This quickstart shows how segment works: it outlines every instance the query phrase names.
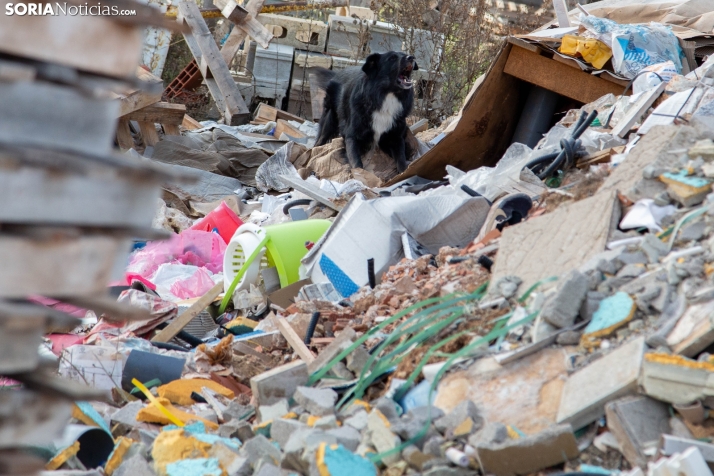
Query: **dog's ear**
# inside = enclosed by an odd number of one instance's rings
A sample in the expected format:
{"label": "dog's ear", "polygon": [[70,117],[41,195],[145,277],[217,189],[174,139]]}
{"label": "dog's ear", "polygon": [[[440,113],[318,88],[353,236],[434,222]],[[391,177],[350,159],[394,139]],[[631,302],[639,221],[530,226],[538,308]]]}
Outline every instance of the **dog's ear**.
{"label": "dog's ear", "polygon": [[419,69],[418,65],[416,61],[414,61],[413,64],[413,70],[419,70]]}
{"label": "dog's ear", "polygon": [[370,78],[375,74],[379,67],[379,63],[382,55],[378,53],[375,53],[370,55],[366,58],[365,63],[362,68],[362,71],[366,73]]}

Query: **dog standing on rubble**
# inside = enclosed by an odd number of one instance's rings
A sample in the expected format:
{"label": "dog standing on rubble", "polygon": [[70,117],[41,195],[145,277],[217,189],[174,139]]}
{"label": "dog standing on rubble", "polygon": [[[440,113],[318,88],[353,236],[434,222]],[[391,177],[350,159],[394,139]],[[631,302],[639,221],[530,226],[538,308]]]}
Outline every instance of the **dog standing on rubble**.
{"label": "dog standing on rubble", "polygon": [[345,139],[346,155],[351,166],[355,168],[363,167],[362,159],[375,145],[395,160],[399,172],[406,170],[406,158],[411,155],[405,140],[407,131],[406,119],[413,107],[414,95],[411,73],[418,68],[415,58],[404,53],[391,51],[383,54],[374,53],[368,56],[363,66],[350,68],[337,72],[321,68],[314,68],[320,87],[326,91],[323,111],[319,124],[317,146],[323,145],[340,135]]}

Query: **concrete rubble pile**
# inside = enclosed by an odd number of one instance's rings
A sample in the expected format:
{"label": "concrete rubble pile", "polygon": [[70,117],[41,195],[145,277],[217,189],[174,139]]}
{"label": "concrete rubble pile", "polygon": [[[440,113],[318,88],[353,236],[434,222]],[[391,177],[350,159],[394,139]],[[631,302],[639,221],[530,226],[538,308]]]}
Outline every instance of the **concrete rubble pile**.
{"label": "concrete rubble pile", "polygon": [[[153,78],[136,69],[142,26],[177,28],[208,57],[206,82],[218,98],[225,94],[217,46],[198,37],[202,22],[193,5],[179,5],[179,28],[148,7],[130,4],[141,14],[129,23],[93,16],[44,16],[0,19],[0,77],[0,114],[14,125],[0,130],[5,206],[0,212],[1,298],[0,474],[60,476],[439,475],[543,475],[702,476],[713,475],[714,333],[714,57],[707,57],[714,16],[689,0],[680,0],[676,16],[643,2],[605,0],[568,13],[556,7],[557,21],[527,35],[508,38],[485,76],[478,80],[459,114],[442,128],[409,135],[418,152],[403,175],[377,150],[365,162],[365,169],[351,169],[342,158],[342,140],[314,148],[315,124],[262,103],[250,124],[234,125],[246,105],[225,103],[223,121],[197,123],[156,94]],[[72,30],[72,49],[58,41],[44,43],[31,31]],[[503,87],[512,88],[501,109],[488,109]],[[551,82],[546,72],[562,67],[562,81]],[[641,37],[656,38],[656,47],[638,42]]]}

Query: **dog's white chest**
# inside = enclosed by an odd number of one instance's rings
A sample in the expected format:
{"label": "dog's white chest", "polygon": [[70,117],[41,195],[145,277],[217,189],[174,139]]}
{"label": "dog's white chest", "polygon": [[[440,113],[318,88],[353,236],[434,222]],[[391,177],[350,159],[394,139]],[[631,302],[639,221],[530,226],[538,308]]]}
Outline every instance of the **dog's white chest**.
{"label": "dog's white chest", "polygon": [[390,130],[393,126],[397,116],[402,112],[403,108],[402,104],[393,93],[388,93],[384,100],[380,109],[373,112],[372,117],[372,126],[374,133],[374,140],[376,144],[380,140],[381,135]]}

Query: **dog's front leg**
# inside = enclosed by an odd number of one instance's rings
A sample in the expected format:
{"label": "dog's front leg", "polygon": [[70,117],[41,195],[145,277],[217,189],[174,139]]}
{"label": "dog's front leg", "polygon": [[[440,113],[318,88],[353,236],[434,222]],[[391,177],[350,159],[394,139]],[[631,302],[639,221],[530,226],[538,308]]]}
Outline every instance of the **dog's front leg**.
{"label": "dog's front leg", "polygon": [[351,167],[354,168],[363,168],[362,158],[365,152],[363,145],[365,142],[358,139],[350,136],[345,138],[346,155]]}
{"label": "dog's front leg", "polygon": [[395,160],[397,166],[397,170],[400,174],[407,168],[406,159],[405,141],[402,136],[394,131],[390,131],[390,133],[383,135],[379,142],[379,147],[387,154]]}

